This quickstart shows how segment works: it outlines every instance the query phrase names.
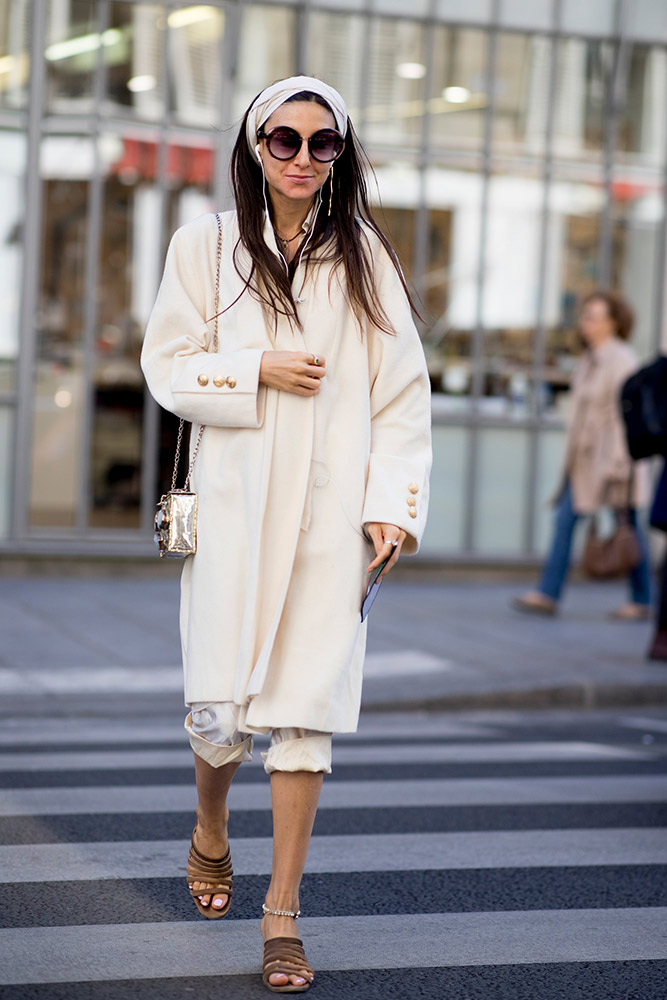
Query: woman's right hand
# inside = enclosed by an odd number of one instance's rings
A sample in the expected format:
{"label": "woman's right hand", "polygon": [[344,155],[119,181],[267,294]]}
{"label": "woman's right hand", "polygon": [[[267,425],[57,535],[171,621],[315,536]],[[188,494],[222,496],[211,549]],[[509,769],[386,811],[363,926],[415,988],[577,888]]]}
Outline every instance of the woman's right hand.
{"label": "woman's right hand", "polygon": [[312,396],[320,391],[320,381],[326,374],[325,360],[321,357],[300,352],[282,351],[266,351],[262,354],[259,376],[259,382],[271,387],[303,396]]}

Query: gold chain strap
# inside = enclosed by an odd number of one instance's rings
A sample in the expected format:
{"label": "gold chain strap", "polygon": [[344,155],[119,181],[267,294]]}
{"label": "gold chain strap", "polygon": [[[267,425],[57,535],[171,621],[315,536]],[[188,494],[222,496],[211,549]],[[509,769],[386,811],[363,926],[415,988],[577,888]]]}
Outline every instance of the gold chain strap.
{"label": "gold chain strap", "polygon": [[[216,268],[214,307],[214,326],[213,349],[215,354],[218,350],[218,321],[220,290],[220,281],[222,246],[222,224],[220,215],[216,212],[217,235]],[[182,492],[188,492],[191,478],[203,435],[204,425],[200,425],[198,434]],[[181,418],[179,424],[174,467],[171,486],[171,491],[175,491],[185,420]]]}

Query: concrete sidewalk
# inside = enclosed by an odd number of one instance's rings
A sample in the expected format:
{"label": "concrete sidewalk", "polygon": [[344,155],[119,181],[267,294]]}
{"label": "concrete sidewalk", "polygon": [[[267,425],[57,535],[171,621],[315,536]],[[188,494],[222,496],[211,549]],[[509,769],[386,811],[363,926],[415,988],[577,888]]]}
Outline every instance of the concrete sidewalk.
{"label": "concrete sidewalk", "polygon": [[[511,597],[523,589],[519,583],[438,582],[416,572],[385,583],[371,614],[363,707],[368,711],[419,708],[439,709],[590,707],[667,704],[667,664],[647,662],[645,655],[652,629],[650,623],[621,624],[607,621],[607,613],[625,599],[623,584],[572,584],[557,619],[523,617],[510,608]],[[178,618],[179,585],[173,575],[148,578],[0,577],[0,692],[4,714],[13,714],[30,701],[59,714],[100,696],[100,708],[114,702],[128,712],[145,711],[147,704],[172,709],[182,704]]]}

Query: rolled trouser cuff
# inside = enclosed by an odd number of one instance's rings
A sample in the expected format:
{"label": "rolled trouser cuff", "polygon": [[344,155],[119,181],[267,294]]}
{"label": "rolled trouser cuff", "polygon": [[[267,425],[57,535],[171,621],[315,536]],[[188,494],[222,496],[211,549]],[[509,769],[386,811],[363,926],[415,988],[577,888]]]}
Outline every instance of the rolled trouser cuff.
{"label": "rolled trouser cuff", "polygon": [[252,761],[252,737],[250,733],[241,743],[230,745],[219,745],[211,742],[195,732],[192,727],[192,714],[188,713],[184,725],[188,735],[191,747],[196,755],[215,768],[234,762]]}
{"label": "rolled trouser cuff", "polygon": [[331,773],[331,734],[326,734],[285,740],[273,743],[267,751],[261,753],[266,773],[277,771],[295,772],[299,771]]}

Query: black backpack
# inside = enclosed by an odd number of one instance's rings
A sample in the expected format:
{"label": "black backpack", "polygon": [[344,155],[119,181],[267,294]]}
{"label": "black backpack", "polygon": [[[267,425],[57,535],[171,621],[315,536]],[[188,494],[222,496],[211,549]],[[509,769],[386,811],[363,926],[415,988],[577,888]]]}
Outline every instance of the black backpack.
{"label": "black backpack", "polygon": [[667,356],[660,356],[657,360],[641,369],[633,375],[625,382],[621,391],[621,410],[625,423],[628,447],[631,457],[636,460],[658,455],[667,456]]}

